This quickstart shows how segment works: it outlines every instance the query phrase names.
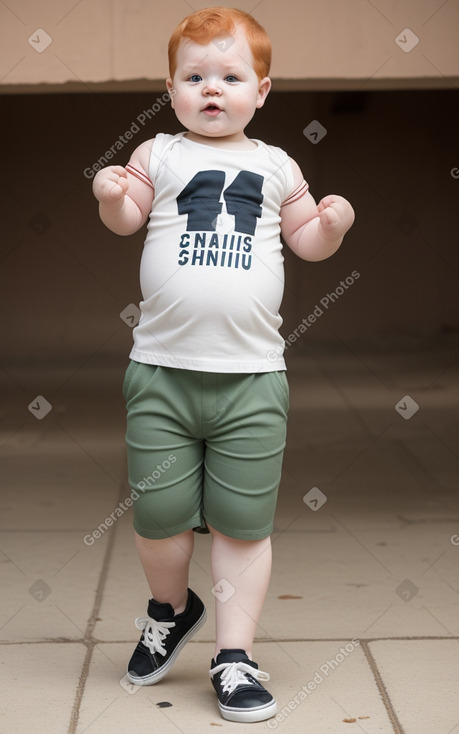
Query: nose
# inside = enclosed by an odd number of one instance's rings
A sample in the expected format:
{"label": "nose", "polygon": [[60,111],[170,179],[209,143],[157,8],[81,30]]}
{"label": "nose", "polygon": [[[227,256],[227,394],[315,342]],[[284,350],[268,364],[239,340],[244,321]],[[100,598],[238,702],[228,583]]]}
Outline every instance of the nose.
{"label": "nose", "polygon": [[209,80],[205,86],[203,92],[205,95],[210,96],[217,96],[221,95],[221,90],[218,84],[215,80]]}

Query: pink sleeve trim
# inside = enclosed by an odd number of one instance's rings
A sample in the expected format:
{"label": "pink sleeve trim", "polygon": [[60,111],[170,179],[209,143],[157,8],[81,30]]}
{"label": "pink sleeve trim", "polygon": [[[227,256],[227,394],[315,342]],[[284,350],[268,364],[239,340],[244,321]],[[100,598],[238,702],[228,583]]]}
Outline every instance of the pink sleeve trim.
{"label": "pink sleeve trim", "polygon": [[131,165],[131,164],[127,164],[125,167],[128,173],[129,173],[141,181],[149,186],[153,189],[155,189],[149,177]]}
{"label": "pink sleeve trim", "polygon": [[282,202],[281,206],[287,205],[292,203],[296,201],[306,194],[309,189],[308,183],[304,179],[295,190]]}

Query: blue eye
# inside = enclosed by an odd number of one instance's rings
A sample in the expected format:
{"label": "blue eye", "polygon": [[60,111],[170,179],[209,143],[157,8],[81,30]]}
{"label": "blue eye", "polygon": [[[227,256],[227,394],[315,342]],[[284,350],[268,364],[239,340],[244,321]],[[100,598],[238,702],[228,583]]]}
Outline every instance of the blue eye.
{"label": "blue eye", "polygon": [[190,76],[190,81],[193,82],[197,82],[201,81],[202,78],[201,77],[199,74],[194,74]]}
{"label": "blue eye", "polygon": [[235,82],[239,81],[238,78],[234,75],[227,75],[225,79],[229,82]]}

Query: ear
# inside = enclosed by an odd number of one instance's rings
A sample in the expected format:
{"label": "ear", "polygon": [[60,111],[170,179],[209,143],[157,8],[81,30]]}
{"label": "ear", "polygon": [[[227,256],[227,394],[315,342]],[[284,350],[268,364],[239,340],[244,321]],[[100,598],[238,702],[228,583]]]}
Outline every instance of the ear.
{"label": "ear", "polygon": [[259,83],[258,97],[256,107],[261,108],[264,104],[267,96],[270,90],[272,85],[271,81],[269,77],[264,77]]}
{"label": "ear", "polygon": [[174,98],[175,90],[173,86],[172,80],[171,78],[167,78],[166,80],[166,84],[168,92],[170,97],[171,105],[172,109],[174,109]]}

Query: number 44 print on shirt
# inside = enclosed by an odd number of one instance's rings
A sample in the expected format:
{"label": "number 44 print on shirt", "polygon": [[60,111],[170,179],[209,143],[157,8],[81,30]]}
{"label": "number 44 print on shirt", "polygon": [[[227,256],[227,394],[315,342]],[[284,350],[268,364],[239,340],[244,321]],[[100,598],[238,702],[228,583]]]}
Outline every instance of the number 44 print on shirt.
{"label": "number 44 print on shirt", "polygon": [[[197,173],[184,188],[177,198],[178,214],[187,214],[187,232],[181,236],[178,265],[215,265],[250,268],[251,262],[252,237],[255,233],[258,218],[262,215],[263,188],[264,177],[249,171],[240,171],[232,183],[223,192],[225,181],[225,172],[220,170],[206,170]],[[240,234],[225,234],[221,239],[216,232],[218,215],[221,214],[223,205],[220,201],[222,190],[227,213],[234,216],[234,232]],[[189,232],[199,232],[192,243]]]}

